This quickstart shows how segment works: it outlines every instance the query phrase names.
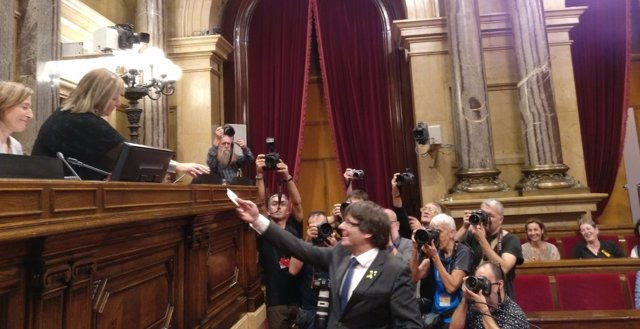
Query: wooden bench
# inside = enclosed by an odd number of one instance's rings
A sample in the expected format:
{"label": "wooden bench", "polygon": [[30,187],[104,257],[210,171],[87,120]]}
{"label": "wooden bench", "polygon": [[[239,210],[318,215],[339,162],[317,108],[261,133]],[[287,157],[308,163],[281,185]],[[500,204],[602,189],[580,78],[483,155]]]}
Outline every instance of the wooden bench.
{"label": "wooden bench", "polygon": [[564,260],[549,262],[531,262],[517,267],[514,285],[516,301],[526,313],[529,321],[533,324],[546,329],[557,328],[567,329],[574,328],[640,328],[640,310],[635,310],[634,299],[635,276],[640,267],[640,259],[618,259]]}

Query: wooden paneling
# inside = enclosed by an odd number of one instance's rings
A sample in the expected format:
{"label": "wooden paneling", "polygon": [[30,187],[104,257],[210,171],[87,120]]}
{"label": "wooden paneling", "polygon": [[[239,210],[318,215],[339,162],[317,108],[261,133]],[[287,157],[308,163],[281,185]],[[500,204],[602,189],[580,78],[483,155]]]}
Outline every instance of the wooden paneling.
{"label": "wooden paneling", "polygon": [[[246,310],[254,310],[263,303],[260,278],[256,275],[255,234],[237,216],[233,205],[225,196],[227,186],[120,183],[115,182],[17,181],[2,180],[0,184],[0,203],[12,206],[0,208],[0,249],[11,251],[0,254],[0,328],[118,329],[145,328],[229,328]],[[255,199],[256,191],[254,187],[229,186],[243,198]]]}

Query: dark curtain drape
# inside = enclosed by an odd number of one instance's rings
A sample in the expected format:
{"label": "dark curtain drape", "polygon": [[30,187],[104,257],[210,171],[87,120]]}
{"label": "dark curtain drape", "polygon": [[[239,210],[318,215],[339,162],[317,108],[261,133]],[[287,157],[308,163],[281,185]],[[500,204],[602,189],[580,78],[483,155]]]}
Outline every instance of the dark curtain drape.
{"label": "dark curtain drape", "polygon": [[[622,154],[625,131],[627,104],[627,80],[630,56],[630,0],[567,0],[566,6],[585,6],[589,7],[580,18],[580,23],[571,32],[571,38],[575,41],[572,45],[572,55],[586,169],[588,182],[592,192],[611,194],[613,189]],[[608,198],[599,203],[596,217],[600,214],[608,202]]]}
{"label": "dark curtain drape", "polygon": [[324,95],[336,145],[341,173],[347,168],[361,169],[365,171],[365,182],[357,187],[365,188],[371,200],[383,206],[390,206],[390,182],[392,173],[390,166],[390,133],[388,88],[383,35],[385,28],[382,24],[379,11],[371,0],[311,0],[315,18],[321,69],[324,87]]}
{"label": "dark curtain drape", "polygon": [[[290,173],[296,177],[299,165],[302,131],[305,111],[308,76],[311,24],[310,7],[308,1],[294,0],[260,0],[257,5],[251,21],[248,44],[249,104],[248,114],[250,127],[249,136],[249,145],[256,155],[268,152],[265,142],[267,137],[275,137],[277,151],[282,159],[289,167]],[[273,172],[267,172],[265,176],[266,187],[271,187],[271,193],[275,193],[277,184]]]}

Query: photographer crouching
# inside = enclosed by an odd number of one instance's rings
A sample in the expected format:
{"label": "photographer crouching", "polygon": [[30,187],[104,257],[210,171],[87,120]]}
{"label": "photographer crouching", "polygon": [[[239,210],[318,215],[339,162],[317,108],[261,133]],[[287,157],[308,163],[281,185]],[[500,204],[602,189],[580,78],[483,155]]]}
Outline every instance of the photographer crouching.
{"label": "photographer crouching", "polygon": [[453,218],[446,214],[437,214],[431,221],[429,228],[416,230],[413,235],[414,247],[412,260],[410,264],[413,282],[421,281],[420,298],[421,310],[425,328],[444,329],[449,328],[452,314],[462,299],[462,292],[461,288],[464,277],[470,274],[472,270],[472,262],[471,251],[468,246],[455,241],[456,226]]}
{"label": "photographer crouching", "polygon": [[452,318],[450,329],[488,329],[493,328],[510,329],[529,328],[530,324],[527,321],[526,315],[522,310],[505,292],[505,277],[499,265],[489,262],[485,262],[480,265],[475,272],[475,276],[465,278],[465,283],[463,289],[463,299],[457,307]]}
{"label": "photographer crouching", "polygon": [[[292,257],[289,267],[290,274],[300,276],[300,297],[301,301],[296,322],[297,328],[302,329],[322,329],[326,327],[328,317],[331,283],[329,279],[329,275],[326,269],[308,264],[304,264],[301,260]],[[328,222],[327,217],[323,211],[316,211],[309,213],[307,233],[305,237],[305,241],[321,247],[334,247],[337,243],[333,228]]]}

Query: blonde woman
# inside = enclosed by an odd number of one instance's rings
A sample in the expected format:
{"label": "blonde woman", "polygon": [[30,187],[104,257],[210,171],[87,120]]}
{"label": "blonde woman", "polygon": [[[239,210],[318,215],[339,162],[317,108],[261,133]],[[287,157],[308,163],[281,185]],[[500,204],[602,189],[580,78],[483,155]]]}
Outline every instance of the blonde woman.
{"label": "blonde woman", "polygon": [[[118,75],[106,69],[94,69],[86,74],[80,81],[75,89],[59,110],[55,111],[45,122],[41,128],[33,148],[33,155],[42,155],[55,157],[58,151],[68,157],[72,157],[86,164],[109,172],[117,157],[120,146],[126,139],[102,118],[109,116],[120,104],[120,97],[124,92],[124,83]],[[189,174],[195,176],[209,172],[209,168],[200,164],[174,162],[177,174]],[[75,169],[82,179],[89,180],[104,180],[104,175],[85,168]]]}
{"label": "blonde woman", "polygon": [[14,133],[21,132],[25,130],[29,122],[33,117],[33,113],[31,107],[31,97],[33,90],[19,83],[13,82],[0,82],[0,154],[15,154],[19,155],[23,154],[22,145],[16,139],[11,136]]}
{"label": "blonde woman", "polygon": [[546,241],[547,239],[547,234],[544,223],[539,218],[530,218],[525,224],[525,231],[528,242],[522,245],[522,252],[525,261],[540,261],[559,260],[560,256],[556,246]]}

